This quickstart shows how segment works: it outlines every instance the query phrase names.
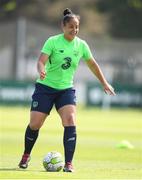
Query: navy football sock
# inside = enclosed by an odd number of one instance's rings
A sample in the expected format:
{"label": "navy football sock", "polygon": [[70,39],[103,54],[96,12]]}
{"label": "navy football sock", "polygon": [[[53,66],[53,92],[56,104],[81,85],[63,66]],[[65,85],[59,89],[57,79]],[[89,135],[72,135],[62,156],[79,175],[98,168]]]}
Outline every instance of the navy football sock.
{"label": "navy football sock", "polygon": [[75,151],[76,143],[76,126],[66,126],[68,127],[64,127],[64,138],[63,136],[64,145],[65,161],[65,163],[70,162],[72,162],[73,156]]}
{"label": "navy football sock", "polygon": [[39,133],[39,130],[32,130],[29,126],[28,124],[28,126],[25,133],[25,147],[24,154],[30,154],[35,143]]}

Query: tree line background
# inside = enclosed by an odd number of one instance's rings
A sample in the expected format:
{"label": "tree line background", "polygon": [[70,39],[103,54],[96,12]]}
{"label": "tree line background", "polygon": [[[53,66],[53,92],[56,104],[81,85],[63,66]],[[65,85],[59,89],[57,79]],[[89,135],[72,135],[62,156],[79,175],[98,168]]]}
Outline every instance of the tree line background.
{"label": "tree line background", "polygon": [[142,38],[142,0],[101,0],[71,0],[73,1],[67,0],[66,1],[60,0],[0,0],[0,22],[5,22],[9,21],[14,20],[20,16],[23,16],[27,18],[47,24],[51,26],[56,27],[61,22],[58,20],[62,19],[62,14],[63,10],[67,7],[71,8],[73,12],[81,16],[81,27],[82,31],[89,33],[91,35],[102,36],[108,36],[118,38],[133,38],[137,39]]}

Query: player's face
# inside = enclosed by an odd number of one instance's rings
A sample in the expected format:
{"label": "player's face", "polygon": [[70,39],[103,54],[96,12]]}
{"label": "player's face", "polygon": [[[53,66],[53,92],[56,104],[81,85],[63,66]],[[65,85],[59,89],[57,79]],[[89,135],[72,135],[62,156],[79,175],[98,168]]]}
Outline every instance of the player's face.
{"label": "player's face", "polygon": [[73,40],[76,35],[78,34],[79,30],[79,20],[76,18],[72,18],[70,21],[63,26],[63,30],[65,38],[69,40]]}

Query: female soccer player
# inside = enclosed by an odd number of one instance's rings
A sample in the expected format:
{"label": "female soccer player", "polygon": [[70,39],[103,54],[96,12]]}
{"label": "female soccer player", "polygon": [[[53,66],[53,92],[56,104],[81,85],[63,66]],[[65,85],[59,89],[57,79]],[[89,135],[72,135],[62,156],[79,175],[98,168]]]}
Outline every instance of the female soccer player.
{"label": "female soccer player", "polygon": [[64,134],[63,139],[65,159],[65,165],[63,171],[66,172],[73,172],[73,167],[72,162],[75,149],[76,145],[76,108],[76,104],[75,91],[73,88],[73,80],[74,74],[78,66],[79,62],[81,58],[85,61],[88,66],[93,73],[99,80],[103,87],[105,92],[110,94],[115,95],[114,91],[112,87],[107,81],[104,76],[100,68],[95,60],[92,55],[89,47],[86,42],[78,37],[80,17],[77,15],[73,14],[71,10],[68,8],[64,10],[64,16],[62,22],[62,27],[63,33],[61,34],[50,37],[45,43],[41,51],[41,54],[38,61],[37,68],[39,73],[39,77],[36,82],[35,89],[32,99],[30,121],[25,133],[25,146],[24,153],[20,162],[19,165],[20,168],[27,168],[30,158],[30,154],[38,136],[39,131],[48,115],[49,115],[54,104],[62,122],[64,129]]}

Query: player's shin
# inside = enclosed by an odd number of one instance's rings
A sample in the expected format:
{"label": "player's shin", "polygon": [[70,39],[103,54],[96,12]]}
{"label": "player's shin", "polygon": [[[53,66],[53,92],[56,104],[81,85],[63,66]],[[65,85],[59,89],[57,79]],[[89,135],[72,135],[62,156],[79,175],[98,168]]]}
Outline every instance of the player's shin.
{"label": "player's shin", "polygon": [[64,139],[63,137],[64,145],[65,161],[65,163],[72,162],[73,156],[75,151],[76,143],[76,136],[77,138],[76,131],[76,126],[67,126],[69,127],[64,127]]}
{"label": "player's shin", "polygon": [[28,126],[25,133],[25,147],[24,154],[30,154],[35,143],[37,139],[39,132],[39,130],[33,130]]}

